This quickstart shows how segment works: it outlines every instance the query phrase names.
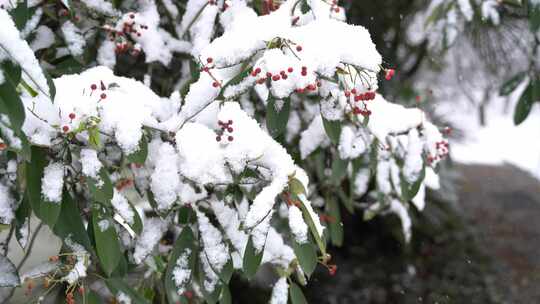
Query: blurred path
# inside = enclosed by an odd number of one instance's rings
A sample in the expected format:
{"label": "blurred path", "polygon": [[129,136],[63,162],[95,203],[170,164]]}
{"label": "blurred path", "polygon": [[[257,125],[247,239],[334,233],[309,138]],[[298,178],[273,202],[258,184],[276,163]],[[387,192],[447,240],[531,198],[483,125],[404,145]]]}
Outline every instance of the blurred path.
{"label": "blurred path", "polygon": [[478,231],[478,241],[487,254],[491,256],[499,270],[498,278],[496,284],[509,291],[505,298],[510,303],[540,303],[540,181],[528,173],[510,165],[497,166],[483,165],[460,165],[459,169],[462,175],[459,204],[463,211]]}

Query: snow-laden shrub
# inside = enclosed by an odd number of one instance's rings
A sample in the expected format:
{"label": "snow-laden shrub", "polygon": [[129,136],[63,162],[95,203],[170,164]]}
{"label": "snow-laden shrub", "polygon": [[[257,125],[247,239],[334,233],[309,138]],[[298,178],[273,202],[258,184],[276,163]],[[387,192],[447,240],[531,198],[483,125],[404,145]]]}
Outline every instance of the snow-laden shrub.
{"label": "snow-laden shrub", "polygon": [[[230,302],[229,280],[234,272],[253,278],[261,264],[270,264],[280,278],[273,289],[271,303],[287,303],[288,293],[294,304],[303,299],[298,283],[304,285],[318,263],[335,273],[336,268],[326,250],[327,244],[341,245],[343,237],[340,211],[362,211],[367,219],[379,214],[394,213],[401,219],[405,242],[411,239],[410,209],[424,209],[425,187],[438,188],[435,166],[448,152],[448,142],[421,110],[386,101],[376,90],[380,72],[389,81],[395,71],[382,67],[382,59],[365,28],[345,23],[344,8],[325,1],[219,1],[193,0],[178,3],[149,0],[114,2],[84,0],[52,4],[48,2],[6,2],[0,12],[0,58],[2,62],[0,85],[0,136],[1,140],[0,221],[9,226],[22,247],[31,251],[29,220],[32,214],[51,229],[65,244],[58,255],[32,273],[20,274],[21,282],[5,279],[5,287],[44,277],[46,288],[64,288],[68,303],[74,303],[77,291],[86,298],[113,297],[120,303],[147,303],[161,295],[171,303],[187,303],[193,296],[209,302]],[[147,69],[143,82],[114,74],[126,58]],[[180,60],[180,78],[153,74],[154,68],[171,66]],[[148,86],[173,79],[174,83],[171,96],[160,96]],[[9,260],[2,268],[17,276]]]}

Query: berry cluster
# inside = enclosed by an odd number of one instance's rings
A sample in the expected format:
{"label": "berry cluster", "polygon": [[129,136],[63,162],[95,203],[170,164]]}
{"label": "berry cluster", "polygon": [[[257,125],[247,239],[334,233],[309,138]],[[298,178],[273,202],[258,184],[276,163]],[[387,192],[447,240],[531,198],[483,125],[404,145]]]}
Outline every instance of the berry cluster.
{"label": "berry cluster", "polygon": [[356,89],[356,88],[351,89],[353,90],[348,91],[348,90],[344,93],[348,100],[352,97],[352,98],[355,102],[362,101],[362,102],[361,106],[359,106],[351,104],[352,109],[352,113],[356,115],[369,116],[371,115],[371,111],[367,109],[367,107],[365,101],[367,101],[374,100],[376,95],[374,91],[368,91],[363,93],[359,93]]}
{"label": "berry cluster", "polygon": [[217,142],[221,142],[222,138],[223,137],[227,134],[228,134],[227,139],[230,143],[231,142],[235,139],[232,135],[232,134],[234,130],[232,126],[233,122],[232,120],[228,120],[227,122],[220,121],[219,119],[218,124],[221,128],[221,130],[217,132],[216,140]]}
{"label": "berry cluster", "polygon": [[148,29],[148,25],[138,24],[135,20],[135,14],[133,13],[128,14],[129,20],[123,22],[122,26],[122,30],[117,30],[110,26],[104,26],[104,30],[108,33],[108,37],[110,41],[116,41],[116,46],[115,51],[117,54],[129,52],[132,56],[137,56],[141,53],[141,49],[137,47],[131,42],[126,38],[132,35],[139,37],[143,36],[143,31]]}
{"label": "berry cluster", "polygon": [[211,72],[210,70],[214,67],[212,64],[214,61],[215,60],[211,57],[208,57],[206,60],[206,64],[202,67],[201,71],[204,72],[208,73],[214,81],[213,80],[212,86],[215,88],[217,88],[221,86],[222,84]]}
{"label": "berry cluster", "polygon": [[436,143],[436,155],[432,155],[431,153],[427,155],[427,161],[428,165],[430,165],[434,162],[439,161],[445,158],[449,153],[449,144],[447,140],[442,140]]}

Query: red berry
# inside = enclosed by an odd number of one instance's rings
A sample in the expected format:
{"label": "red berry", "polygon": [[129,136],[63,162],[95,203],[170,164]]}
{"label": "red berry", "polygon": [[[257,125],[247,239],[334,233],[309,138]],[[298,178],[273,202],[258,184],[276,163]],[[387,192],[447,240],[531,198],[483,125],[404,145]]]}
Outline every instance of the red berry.
{"label": "red berry", "polygon": [[204,66],[202,70],[205,72],[209,72],[209,67],[205,66],[205,68]]}
{"label": "red berry", "polygon": [[306,70],[302,70],[301,73],[302,76],[307,76],[307,71]]}
{"label": "red berry", "polygon": [[273,81],[277,81],[280,80],[281,76],[280,78],[280,75],[274,75],[272,78]]}
{"label": "red berry", "polygon": [[233,141],[234,137],[233,139],[233,136],[228,136],[228,141]]}
{"label": "red berry", "polygon": [[296,92],[300,94],[304,93],[304,89],[303,88],[299,88],[295,90],[297,91]]}
{"label": "red berry", "polygon": [[220,85],[219,82],[215,81],[215,83],[214,81],[212,85],[214,85],[212,86],[216,88]]}
{"label": "red berry", "polygon": [[282,77],[283,79],[287,79],[289,77],[285,74],[283,74]]}
{"label": "red berry", "polygon": [[351,93],[349,91],[345,91],[345,93],[344,93],[346,97],[350,97]]}
{"label": "red berry", "polygon": [[362,100],[362,96],[364,95],[357,95],[354,97],[354,101],[357,102],[361,100]]}
{"label": "red berry", "polygon": [[65,126],[62,127],[63,132],[66,133],[69,131],[69,127],[65,125]]}
{"label": "red berry", "polygon": [[252,71],[251,75],[252,77],[256,77],[257,75],[258,74],[254,71]]}
{"label": "red berry", "polygon": [[75,113],[71,113],[70,112],[69,117],[71,120],[75,119],[76,116]]}
{"label": "red berry", "polygon": [[294,72],[293,71],[293,68],[291,67],[289,67],[287,71],[290,73]]}
{"label": "red berry", "polygon": [[107,97],[108,96],[104,93],[103,92],[100,96],[101,99],[106,99]]}
{"label": "red berry", "polygon": [[216,141],[219,142],[221,141],[221,136],[216,136]]}
{"label": "red berry", "polygon": [[393,69],[388,69],[387,71],[386,69],[385,78],[387,80],[391,80],[395,73],[395,70]]}
{"label": "red berry", "polygon": [[340,9],[341,8],[337,7],[333,10],[337,13],[339,13]]}
{"label": "red berry", "polygon": [[261,71],[261,68],[256,68],[255,71],[258,75]]}
{"label": "red berry", "polygon": [[316,90],[316,86],[312,84],[309,84],[307,87],[307,89],[312,91]]}
{"label": "red berry", "polygon": [[353,88],[351,91],[352,94],[355,95],[357,94],[357,92],[356,88]]}
{"label": "red berry", "polygon": [[228,122],[227,122],[229,125],[234,123],[233,122],[232,120],[228,120]]}
{"label": "red berry", "polygon": [[308,69],[307,68],[306,66],[302,66],[302,69],[303,71]]}
{"label": "red berry", "polygon": [[286,72],[282,70],[281,72],[280,70],[280,74],[283,75],[281,76],[286,75]]}
{"label": "red berry", "polygon": [[229,127],[228,129],[227,127],[227,131],[230,133],[234,132],[233,131],[233,128]]}
{"label": "red berry", "polygon": [[267,72],[266,75],[269,79],[270,78],[272,77],[272,73],[271,72]]}
{"label": "red berry", "polygon": [[298,52],[302,51],[302,46],[298,45],[296,48],[296,49]]}
{"label": "red berry", "polygon": [[209,64],[213,62],[213,58],[212,57],[208,57],[207,59],[207,63],[209,63]]}
{"label": "red berry", "polygon": [[7,145],[6,144],[2,142],[1,144],[0,142],[0,150],[3,150],[7,148]]}
{"label": "red berry", "polygon": [[95,84],[93,84],[89,87],[91,87],[91,90],[96,90],[97,89],[97,85]]}

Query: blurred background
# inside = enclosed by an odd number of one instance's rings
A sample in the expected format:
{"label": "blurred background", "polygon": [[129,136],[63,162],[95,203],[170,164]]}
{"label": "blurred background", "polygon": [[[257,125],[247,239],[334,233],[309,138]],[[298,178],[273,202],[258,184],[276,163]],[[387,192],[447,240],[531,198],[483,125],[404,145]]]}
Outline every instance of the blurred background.
{"label": "blurred background", "polygon": [[[375,1],[345,1],[349,21],[368,28],[388,67],[396,68],[396,79],[382,82],[381,92],[390,100],[424,108],[439,125],[451,127],[450,142],[451,158],[442,165],[443,187],[438,193],[429,193],[429,201],[424,212],[414,218],[412,244],[404,245],[397,239],[399,225],[388,225],[397,218],[381,217],[365,223],[360,216],[344,217],[345,236],[344,247],[331,250],[339,269],[334,277],[321,269],[308,288],[310,303],[540,303],[540,185],[540,110],[538,93],[526,101],[528,86],[540,93],[539,86],[532,84],[538,76],[539,57],[538,50],[538,13],[534,14],[526,1],[471,1],[471,19],[462,1],[379,0]],[[521,113],[523,102],[529,102],[527,112]]]}

